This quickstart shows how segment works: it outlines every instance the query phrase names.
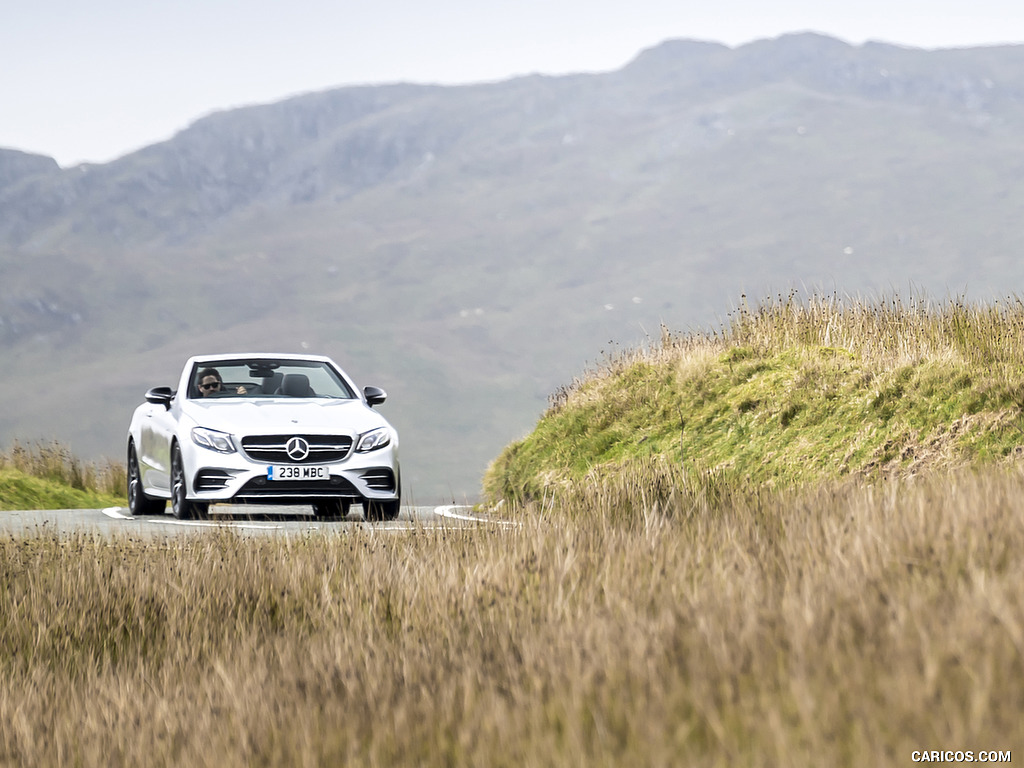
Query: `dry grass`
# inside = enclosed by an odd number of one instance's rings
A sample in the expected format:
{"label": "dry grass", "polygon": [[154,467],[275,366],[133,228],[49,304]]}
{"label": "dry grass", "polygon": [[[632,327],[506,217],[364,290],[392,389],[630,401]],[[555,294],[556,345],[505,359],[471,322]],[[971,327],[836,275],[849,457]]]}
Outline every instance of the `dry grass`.
{"label": "dry grass", "polygon": [[897,296],[872,300],[844,298],[837,295],[812,295],[802,300],[794,290],[789,296],[766,300],[751,311],[744,299],[740,308],[731,315],[728,329],[721,336],[733,345],[749,345],[761,350],[810,345],[843,349],[886,367],[904,365],[924,357],[937,358],[946,357],[987,364],[1002,362],[1024,364],[1024,301],[1012,296],[1000,301],[979,304],[960,299],[938,301],[917,297],[907,299]]}
{"label": "dry grass", "polygon": [[1020,472],[993,469],[934,478],[776,493],[730,494],[702,507],[686,495],[626,518],[618,507],[631,494],[610,479],[577,509],[533,507],[521,510],[521,528],[369,532],[257,541],[222,533],[159,544],[123,539],[35,537],[0,541],[0,763],[14,765],[497,765],[788,765],[906,765],[914,749],[1014,749],[1024,739],[1024,497]]}
{"label": "dry grass", "polygon": [[29,476],[42,479],[80,491],[122,497],[126,496],[126,472],[124,464],[108,459],[98,462],[85,462],[74,455],[68,446],[58,442],[25,444],[15,441],[7,451],[0,451],[0,470],[12,468]]}
{"label": "dry grass", "polygon": [[795,290],[787,296],[768,297],[751,309],[745,296],[718,331],[692,331],[680,335],[663,326],[658,340],[646,347],[628,348],[608,353],[581,376],[551,396],[551,406],[558,408],[584,384],[597,379],[619,376],[639,361],[655,365],[668,362],[698,371],[714,363],[716,357],[731,349],[749,349],[760,355],[786,349],[825,348],[848,353],[884,371],[927,359],[991,366],[1024,367],[1024,301],[1015,296],[989,303],[970,303],[962,299],[933,300],[920,297],[905,299],[898,296],[870,300],[834,295],[812,294],[803,299]]}

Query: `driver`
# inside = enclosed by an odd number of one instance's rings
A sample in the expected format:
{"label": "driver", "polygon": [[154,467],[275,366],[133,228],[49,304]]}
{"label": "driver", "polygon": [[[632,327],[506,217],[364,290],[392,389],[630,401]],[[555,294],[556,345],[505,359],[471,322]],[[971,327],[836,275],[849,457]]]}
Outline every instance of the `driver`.
{"label": "driver", "polygon": [[[202,397],[206,397],[222,393],[223,381],[219,372],[212,367],[201,370],[197,378],[199,391]],[[246,390],[244,386],[238,386],[236,390],[236,394],[246,394]]]}

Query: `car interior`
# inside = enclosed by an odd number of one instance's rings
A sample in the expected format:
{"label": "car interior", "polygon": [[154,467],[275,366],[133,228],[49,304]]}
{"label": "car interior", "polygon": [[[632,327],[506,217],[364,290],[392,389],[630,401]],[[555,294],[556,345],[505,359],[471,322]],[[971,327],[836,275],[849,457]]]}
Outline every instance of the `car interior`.
{"label": "car interior", "polygon": [[[295,371],[296,366],[284,366],[280,363],[259,361],[245,364],[240,361],[227,361],[222,364],[203,365],[194,374],[189,396],[200,399],[203,395],[199,388],[199,375],[205,370],[214,369],[222,376],[222,384],[219,392],[206,393],[208,397],[220,398],[245,397],[270,397],[274,396],[295,397],[353,397],[344,384],[338,381],[336,376],[319,367],[308,367],[306,373]],[[316,375],[318,383],[327,389],[319,393],[310,379]],[[277,369],[290,367],[291,371]]]}

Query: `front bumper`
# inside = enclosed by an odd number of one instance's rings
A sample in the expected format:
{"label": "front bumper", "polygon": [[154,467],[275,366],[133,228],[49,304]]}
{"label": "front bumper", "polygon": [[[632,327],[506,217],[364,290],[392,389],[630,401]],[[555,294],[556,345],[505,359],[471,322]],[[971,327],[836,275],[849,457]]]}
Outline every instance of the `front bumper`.
{"label": "front bumper", "polygon": [[399,465],[396,446],[389,446],[363,454],[352,452],[345,460],[316,463],[328,467],[330,478],[325,480],[271,480],[268,476],[268,464],[255,461],[240,453],[224,454],[198,447],[192,450],[195,469],[188,473],[189,499],[196,502],[217,503],[273,504],[310,503],[315,500],[328,499],[359,501],[365,499],[387,501],[399,498],[401,490]]}

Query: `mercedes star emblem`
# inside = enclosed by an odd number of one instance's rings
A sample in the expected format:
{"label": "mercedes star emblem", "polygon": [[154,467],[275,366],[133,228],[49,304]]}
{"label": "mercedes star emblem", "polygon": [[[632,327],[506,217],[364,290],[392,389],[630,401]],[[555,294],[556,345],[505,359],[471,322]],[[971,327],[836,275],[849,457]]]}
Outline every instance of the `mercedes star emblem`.
{"label": "mercedes star emblem", "polygon": [[303,437],[293,437],[287,441],[285,448],[287,455],[294,461],[301,461],[307,458],[310,450],[308,442]]}

